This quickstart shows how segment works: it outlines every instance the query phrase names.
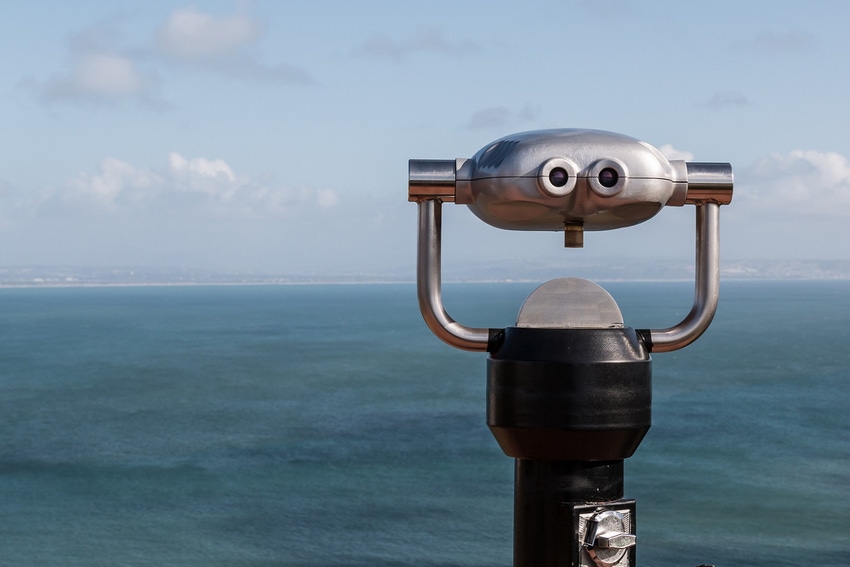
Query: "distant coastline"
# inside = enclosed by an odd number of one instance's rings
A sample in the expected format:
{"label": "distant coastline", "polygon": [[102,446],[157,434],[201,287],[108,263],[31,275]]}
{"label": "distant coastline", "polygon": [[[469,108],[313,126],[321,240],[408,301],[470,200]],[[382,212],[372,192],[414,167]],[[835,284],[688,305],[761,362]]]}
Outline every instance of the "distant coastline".
{"label": "distant coastline", "polygon": [[[386,273],[344,273],[286,274],[165,267],[125,267],[25,266],[21,267],[0,267],[0,288],[192,286],[282,285],[406,284],[415,282],[415,267]],[[488,265],[443,266],[444,283],[537,282],[565,276],[579,277],[600,281],[693,281],[693,264],[686,262],[673,261],[643,262],[609,260],[567,266],[552,262],[522,260],[506,262],[499,266]],[[739,280],[850,280],[850,260],[758,260],[729,262],[721,264],[721,278],[726,281]]]}

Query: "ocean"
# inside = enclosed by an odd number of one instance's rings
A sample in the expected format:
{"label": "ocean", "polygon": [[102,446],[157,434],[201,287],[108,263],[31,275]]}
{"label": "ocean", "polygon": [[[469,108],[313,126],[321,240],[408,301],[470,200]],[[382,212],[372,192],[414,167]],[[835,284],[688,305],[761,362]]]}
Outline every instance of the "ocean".
{"label": "ocean", "polygon": [[[435,338],[421,321],[413,284],[381,285],[123,287],[0,289],[0,566],[310,566],[511,566],[512,556],[513,461],[502,454],[485,425],[485,354],[456,351]],[[720,310],[705,336],[680,352],[653,354],[653,427],[625,468],[625,497],[637,499],[638,566],[847,566],[850,555],[850,281],[732,281],[722,283]],[[466,325],[508,327],[535,283],[445,284],[444,297],[449,314]],[[628,326],[660,328],[677,323],[691,307],[692,283],[603,283],[619,303]]]}

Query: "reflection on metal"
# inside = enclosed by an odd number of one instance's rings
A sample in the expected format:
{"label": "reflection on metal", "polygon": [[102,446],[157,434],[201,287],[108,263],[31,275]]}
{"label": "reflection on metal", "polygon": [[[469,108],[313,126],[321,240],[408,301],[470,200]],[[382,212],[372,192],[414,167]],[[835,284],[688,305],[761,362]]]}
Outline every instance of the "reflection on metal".
{"label": "reflection on metal", "polygon": [[599,328],[620,328],[624,326],[621,311],[609,293],[600,286],[590,281],[577,278],[562,278],[547,282],[540,286],[526,299],[521,308],[517,320],[517,327],[580,329]]}
{"label": "reflection on metal", "polygon": [[441,202],[435,199],[428,199],[419,202],[419,222],[417,272],[417,288],[420,310],[428,326],[436,336],[450,345],[463,350],[486,351],[490,334],[489,329],[467,327],[458,323],[447,314],[442,301],[441,282]]}
{"label": "reflection on metal", "polygon": [[688,186],[686,204],[697,204],[712,202],[721,205],[730,204],[733,193],[733,176],[731,165],[727,163],[698,163],[686,162]]}
{"label": "reflection on metal", "polygon": [[456,173],[454,160],[409,160],[409,200],[414,201],[425,199],[439,199],[443,201],[455,201],[455,187]]}
{"label": "reflection on metal", "polygon": [[694,303],[690,313],[678,324],[664,330],[649,330],[649,344],[651,352],[668,352],[685,347],[701,336],[711,323],[717,309],[719,296],[719,205],[712,202],[697,205],[696,222],[696,278]]}

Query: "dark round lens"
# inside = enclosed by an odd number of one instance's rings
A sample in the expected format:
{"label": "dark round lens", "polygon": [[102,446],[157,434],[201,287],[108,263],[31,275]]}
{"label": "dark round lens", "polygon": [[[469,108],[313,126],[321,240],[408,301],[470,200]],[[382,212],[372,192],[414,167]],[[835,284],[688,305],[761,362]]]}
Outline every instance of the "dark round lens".
{"label": "dark round lens", "polygon": [[566,185],[569,179],[569,174],[565,169],[558,167],[552,169],[549,173],[549,180],[552,185],[556,187],[562,187]]}
{"label": "dark round lens", "polygon": [[600,184],[606,188],[610,188],[617,184],[619,179],[619,175],[617,171],[611,168],[603,168],[599,173],[598,179]]}

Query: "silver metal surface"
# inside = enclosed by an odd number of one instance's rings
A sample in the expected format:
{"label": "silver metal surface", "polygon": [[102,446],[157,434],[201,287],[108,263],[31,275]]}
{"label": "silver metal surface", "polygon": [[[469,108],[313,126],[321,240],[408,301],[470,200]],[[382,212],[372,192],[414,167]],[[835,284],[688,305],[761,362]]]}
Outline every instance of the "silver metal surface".
{"label": "silver metal surface", "polygon": [[420,310],[427,325],[436,336],[450,345],[460,349],[474,351],[486,351],[489,338],[489,329],[467,327],[456,322],[447,313],[442,302],[441,287],[441,202],[435,198],[419,201],[417,276],[417,290]]}
{"label": "silver metal surface", "polygon": [[688,186],[686,204],[697,204],[705,202],[714,202],[721,205],[728,204],[732,201],[734,178],[731,165],[727,163],[710,163],[686,162]]}
{"label": "silver metal surface", "polygon": [[[687,191],[684,162],[671,163],[654,147],[636,139],[605,131],[574,129],[556,129],[513,134],[496,141],[477,152],[469,161],[462,176],[458,175],[457,203],[467,204],[474,214],[489,224],[500,228],[516,230],[563,230],[565,224],[582,224],[585,231],[605,230],[634,225],[652,217],[666,205],[683,205]],[[556,188],[544,174],[559,166],[569,173],[570,182],[562,188]],[[609,186],[601,182],[600,173],[607,168],[616,171],[617,181]]]}
{"label": "silver metal surface", "polygon": [[579,521],[579,536],[584,552],[580,560],[582,566],[595,567],[627,567],[631,564],[628,550],[636,545],[636,536],[632,532],[631,512],[626,509],[617,510],[611,509],[602,509],[592,514],[581,514]]}
{"label": "silver metal surface", "polygon": [[691,311],[680,323],[670,328],[659,330],[650,330],[652,352],[667,352],[680,349],[695,341],[707,329],[715,314],[718,305],[719,289],[719,204],[712,202],[696,205],[696,259],[695,298]]}
{"label": "silver metal surface", "polygon": [[598,535],[596,541],[596,547],[603,549],[626,549],[636,545],[636,536],[633,534],[617,533],[615,534]]}
{"label": "silver metal surface", "polygon": [[621,312],[615,301],[607,291],[593,282],[578,278],[560,278],[544,283],[532,292],[522,305],[516,323],[516,327],[553,328],[620,328],[624,326]]}
{"label": "silver metal surface", "polygon": [[427,198],[438,198],[444,201],[455,201],[456,160],[418,160],[410,159],[409,164],[409,201],[417,201]]}

